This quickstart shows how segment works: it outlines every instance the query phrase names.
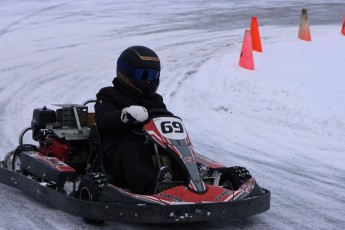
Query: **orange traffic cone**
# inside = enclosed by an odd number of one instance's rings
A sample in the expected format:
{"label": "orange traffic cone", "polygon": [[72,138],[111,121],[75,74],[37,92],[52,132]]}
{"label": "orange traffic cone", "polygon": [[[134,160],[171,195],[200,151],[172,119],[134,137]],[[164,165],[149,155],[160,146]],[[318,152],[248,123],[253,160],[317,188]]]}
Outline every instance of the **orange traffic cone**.
{"label": "orange traffic cone", "polygon": [[342,34],[345,35],[345,16],[344,18],[342,28]]}
{"label": "orange traffic cone", "polygon": [[262,48],[260,34],[258,25],[258,21],[256,16],[253,16],[251,22],[251,32],[252,46],[253,50],[258,52],[262,52]]}
{"label": "orange traffic cone", "polygon": [[252,44],[250,30],[245,30],[241,53],[239,63],[240,66],[246,69],[253,70],[254,70],[254,64],[253,57]]}
{"label": "orange traffic cone", "polygon": [[302,40],[307,41],[311,41],[311,37],[309,25],[308,20],[308,16],[307,11],[306,9],[302,9],[301,19],[300,24],[298,37]]}

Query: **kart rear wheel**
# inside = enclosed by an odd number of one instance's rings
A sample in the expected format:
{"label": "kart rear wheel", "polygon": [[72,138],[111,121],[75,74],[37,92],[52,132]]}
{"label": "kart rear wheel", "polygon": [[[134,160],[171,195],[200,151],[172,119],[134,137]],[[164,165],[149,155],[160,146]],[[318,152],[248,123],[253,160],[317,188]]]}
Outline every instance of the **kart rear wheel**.
{"label": "kart rear wheel", "polygon": [[[98,178],[95,178],[95,175],[88,175],[84,177],[83,177],[79,185],[77,198],[81,200],[88,201],[97,202],[99,197],[102,190],[102,186],[100,186]],[[105,221],[101,220],[97,220],[88,218],[83,218],[83,219],[86,223],[91,224],[99,225],[103,223]]]}
{"label": "kart rear wheel", "polygon": [[13,165],[13,160],[14,150],[9,152],[5,155],[3,162],[3,167],[7,168],[8,169],[13,169],[12,163]]}
{"label": "kart rear wheel", "polygon": [[21,163],[20,154],[14,154],[12,168],[14,171],[20,171],[21,169]]}
{"label": "kart rear wheel", "polygon": [[19,145],[15,150],[13,154],[12,163],[12,170],[17,171],[21,171],[21,158],[20,156],[21,152],[28,151],[38,151],[38,149],[35,145],[27,144],[22,144],[24,145]]}

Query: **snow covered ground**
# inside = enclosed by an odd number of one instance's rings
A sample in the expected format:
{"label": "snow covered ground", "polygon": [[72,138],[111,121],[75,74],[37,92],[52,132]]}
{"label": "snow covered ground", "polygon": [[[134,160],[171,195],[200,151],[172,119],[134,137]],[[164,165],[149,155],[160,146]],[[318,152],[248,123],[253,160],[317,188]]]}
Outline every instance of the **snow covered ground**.
{"label": "snow covered ground", "polygon": [[[343,64],[345,60],[345,37],[340,32],[345,10],[344,1],[278,1],[202,1],[106,1],[26,1],[0,1],[0,159],[17,145],[18,135],[22,129],[30,124],[33,109],[45,105],[52,108],[54,103],[80,103],[89,98],[93,98],[101,87],[110,85],[115,73],[116,58],[122,50],[132,45],[145,45],[157,51],[162,61],[161,85],[159,90],[170,110],[182,118],[196,150],[205,155],[228,165],[241,165],[247,167],[261,185],[272,191],[271,209],[267,212],[245,220],[230,222],[172,225],[135,225],[107,222],[101,227],[88,226],[80,219],[50,208],[14,189],[0,184],[0,229],[221,229],[343,229],[345,224],[345,81]],[[254,53],[255,71],[241,69],[238,64],[244,29],[248,29],[252,15],[258,15],[263,48],[263,53]],[[307,8],[311,26],[312,42],[305,42],[297,39],[299,19],[302,8]]]}

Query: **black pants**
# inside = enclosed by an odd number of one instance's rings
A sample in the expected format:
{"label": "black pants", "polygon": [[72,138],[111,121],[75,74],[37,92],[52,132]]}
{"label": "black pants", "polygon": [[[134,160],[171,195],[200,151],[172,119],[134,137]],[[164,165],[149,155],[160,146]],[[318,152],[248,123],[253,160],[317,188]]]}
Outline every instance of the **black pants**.
{"label": "black pants", "polygon": [[105,166],[107,171],[114,179],[114,183],[119,186],[128,186],[130,190],[136,193],[141,194],[152,194],[155,187],[158,173],[155,167],[152,159],[150,154],[145,151],[145,145],[143,141],[131,140],[119,144],[110,149],[106,153]]}

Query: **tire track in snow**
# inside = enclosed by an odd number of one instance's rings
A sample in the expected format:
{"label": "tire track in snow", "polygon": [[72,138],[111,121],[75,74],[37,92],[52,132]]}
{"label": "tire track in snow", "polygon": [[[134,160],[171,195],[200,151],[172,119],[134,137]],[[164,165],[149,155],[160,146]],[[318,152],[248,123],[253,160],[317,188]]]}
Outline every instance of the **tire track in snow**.
{"label": "tire track in snow", "polygon": [[0,30],[0,39],[7,34],[13,31],[12,28],[18,25],[26,20],[36,16],[44,12],[50,11],[60,7],[67,4],[71,3],[70,1],[66,1],[68,2],[61,3],[51,6],[46,7],[33,12],[22,17],[12,22],[4,27]]}

